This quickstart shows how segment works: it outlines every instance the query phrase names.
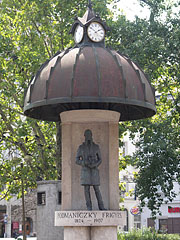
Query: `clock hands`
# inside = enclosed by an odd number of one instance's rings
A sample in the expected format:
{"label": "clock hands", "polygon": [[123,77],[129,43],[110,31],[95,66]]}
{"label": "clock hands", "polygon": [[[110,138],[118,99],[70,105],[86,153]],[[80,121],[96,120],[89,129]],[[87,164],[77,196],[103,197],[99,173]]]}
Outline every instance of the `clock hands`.
{"label": "clock hands", "polygon": [[94,22],[90,23],[90,24],[88,28],[88,36],[90,39],[91,40],[95,42],[101,42],[104,38],[105,32],[101,24],[97,22]]}
{"label": "clock hands", "polygon": [[97,33],[98,31],[102,31],[102,29],[100,29],[95,32]]}
{"label": "clock hands", "polygon": [[95,30],[94,28],[90,27],[90,29],[91,29],[96,33],[99,31],[103,30],[101,29]]}

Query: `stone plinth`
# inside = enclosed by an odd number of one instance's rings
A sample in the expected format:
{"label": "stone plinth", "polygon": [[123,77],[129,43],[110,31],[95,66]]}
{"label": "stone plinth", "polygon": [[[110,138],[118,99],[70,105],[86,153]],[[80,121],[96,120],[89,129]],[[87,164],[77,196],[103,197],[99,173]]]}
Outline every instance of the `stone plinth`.
{"label": "stone plinth", "polygon": [[99,227],[106,226],[112,226],[125,225],[126,220],[125,213],[124,211],[56,211],[55,214],[55,226],[82,226],[101,226]]}
{"label": "stone plinth", "polygon": [[[84,187],[80,185],[81,166],[78,166],[75,162],[76,155],[78,147],[84,142],[84,133],[86,129],[91,129],[94,143],[98,144],[101,152],[102,162],[99,167],[100,177],[100,189],[104,203],[104,207],[108,210],[119,210],[119,169],[118,152],[119,148],[118,139],[118,125],[120,114],[114,111],[98,110],[76,110],[72,111],[64,112],[60,114],[62,129],[62,206],[61,211],[81,211],[86,210],[86,206],[84,194]],[[70,226],[65,225],[64,230],[64,239],[67,240],[73,239],[90,240],[109,239],[113,240],[117,239],[117,228],[118,222],[107,226],[100,224],[96,225],[84,225],[82,224]],[[93,210],[98,210],[98,207],[94,191],[91,188],[91,195],[93,206]]]}

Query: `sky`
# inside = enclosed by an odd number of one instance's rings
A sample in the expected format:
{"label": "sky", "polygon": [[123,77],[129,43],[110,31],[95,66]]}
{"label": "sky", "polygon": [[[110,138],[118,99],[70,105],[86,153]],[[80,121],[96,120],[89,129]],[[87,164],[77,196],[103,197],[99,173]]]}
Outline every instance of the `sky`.
{"label": "sky", "polygon": [[[122,11],[125,16],[126,14],[127,19],[132,21],[134,20],[136,15],[140,18],[147,19],[149,19],[150,13],[148,7],[144,7],[140,6],[139,1],[137,0],[121,0],[117,3],[117,7]],[[173,7],[173,13],[176,14],[180,11],[180,4],[177,8]],[[169,4],[178,3],[179,0],[169,0]],[[163,21],[163,17],[166,17],[162,15],[162,19]],[[111,10],[112,6],[112,4],[110,7]],[[119,14],[118,12],[117,10],[117,14]],[[167,1],[168,3],[168,0]]]}
{"label": "sky", "polygon": [[[147,7],[146,8],[141,6],[140,5],[138,0],[119,0],[121,1],[117,3],[117,7],[121,9],[120,10],[124,13],[122,14],[125,14],[128,20],[134,20],[134,19],[136,15],[141,18],[147,18],[148,20],[150,13]],[[110,9],[112,7],[111,5]]]}

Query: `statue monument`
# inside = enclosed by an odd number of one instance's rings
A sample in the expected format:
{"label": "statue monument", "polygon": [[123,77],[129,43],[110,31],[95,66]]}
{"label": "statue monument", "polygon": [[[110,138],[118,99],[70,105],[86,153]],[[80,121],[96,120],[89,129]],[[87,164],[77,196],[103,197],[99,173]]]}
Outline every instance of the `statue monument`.
{"label": "statue monument", "polygon": [[98,203],[99,210],[105,210],[104,205],[99,187],[100,186],[100,182],[99,171],[98,167],[101,163],[102,162],[100,150],[99,146],[93,142],[91,130],[88,129],[84,131],[85,141],[79,147],[77,151],[76,160],[76,164],[80,165],[82,166],[81,173],[81,183],[84,187],[84,191],[87,209],[92,211],[92,205],[90,191],[90,186],[93,186]]}
{"label": "statue monument", "polygon": [[[125,226],[126,216],[119,209],[119,121],[137,120],[153,116],[156,112],[154,91],[146,75],[142,69],[127,56],[107,47],[105,43],[106,33],[110,30],[105,21],[97,14],[93,11],[91,0],[89,0],[88,8],[83,17],[76,17],[70,32],[74,37],[74,47],[69,48],[62,52],[59,51],[42,65],[40,69],[32,79],[27,90],[24,102],[24,115],[34,118],[49,121],[61,122],[62,136],[62,202],[61,211],[55,211],[55,226],[64,226],[64,240],[117,240],[117,226]],[[91,185],[95,191],[91,192]],[[84,200],[85,194],[86,205]]]}

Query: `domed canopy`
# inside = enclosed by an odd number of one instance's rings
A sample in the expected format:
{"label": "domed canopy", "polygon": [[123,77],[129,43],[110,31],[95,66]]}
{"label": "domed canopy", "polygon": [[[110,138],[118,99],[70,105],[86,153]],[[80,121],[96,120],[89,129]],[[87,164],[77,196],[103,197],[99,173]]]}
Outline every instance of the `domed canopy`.
{"label": "domed canopy", "polygon": [[51,121],[60,121],[59,114],[64,111],[86,109],[98,109],[111,110],[120,112],[120,121],[141,119],[153,116],[156,111],[155,104],[154,91],[151,86],[150,83],[142,70],[126,56],[104,47],[92,43],[87,45],[82,45],[57,54],[43,65],[31,82],[26,94],[24,105],[24,114],[33,118]]}
{"label": "domed canopy", "polygon": [[142,70],[126,56],[105,47],[105,34],[109,29],[105,22],[101,20],[99,16],[95,14],[92,8],[91,1],[89,0],[89,4],[88,9],[82,18],[76,18],[70,32],[74,35],[76,44],[74,48],[68,49],[62,53],[58,52],[49,61],[45,62],[32,80],[29,86],[25,97],[24,108],[24,114],[33,118],[51,121],[59,121],[61,112],[70,110],[91,109],[111,110],[120,112],[120,121],[141,119],[153,116],[156,112],[155,103],[154,92],[147,78]]}

